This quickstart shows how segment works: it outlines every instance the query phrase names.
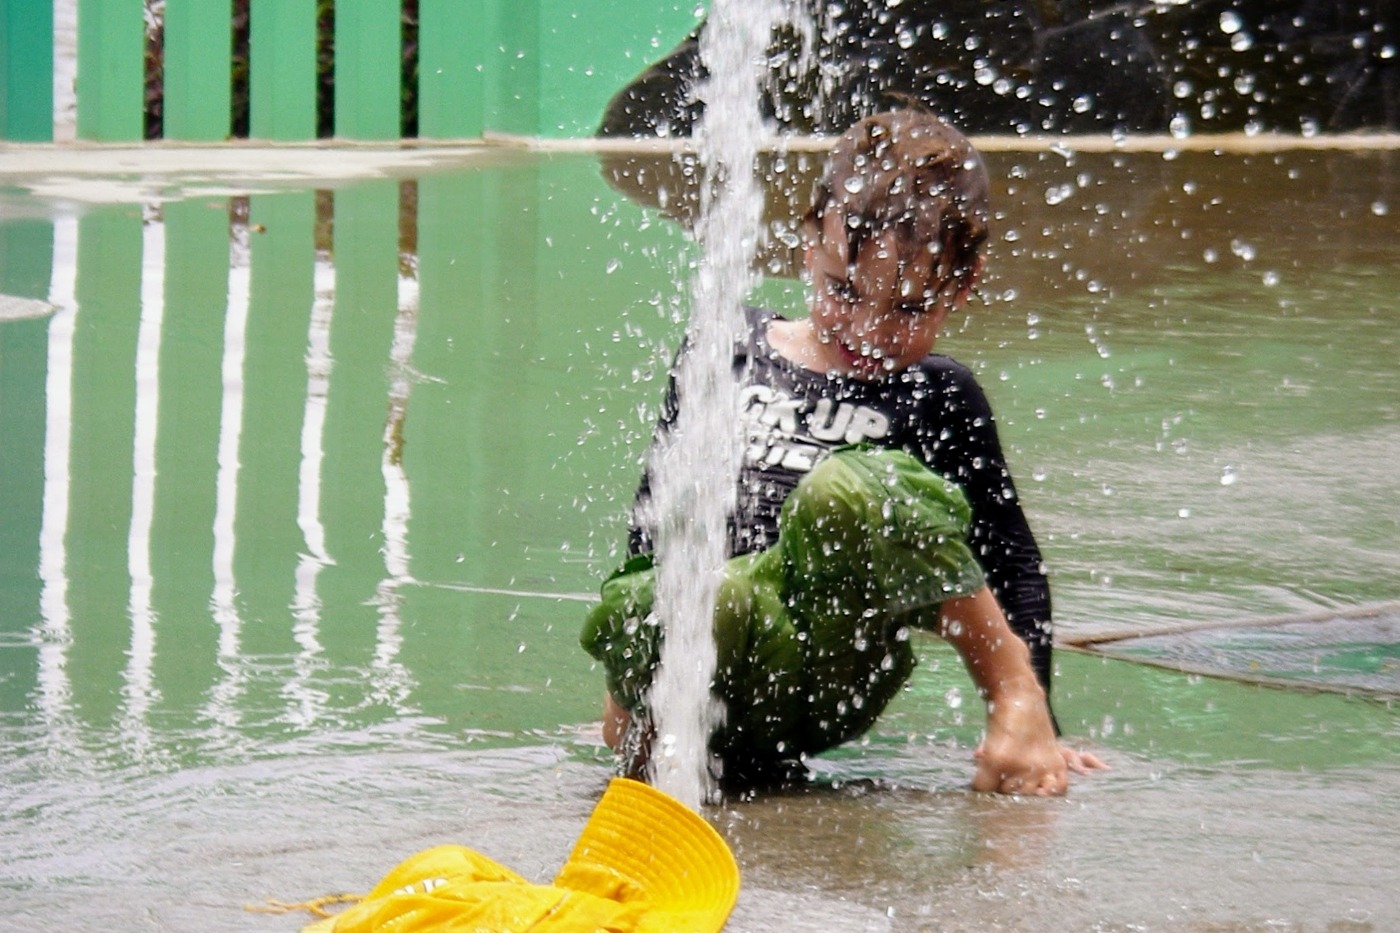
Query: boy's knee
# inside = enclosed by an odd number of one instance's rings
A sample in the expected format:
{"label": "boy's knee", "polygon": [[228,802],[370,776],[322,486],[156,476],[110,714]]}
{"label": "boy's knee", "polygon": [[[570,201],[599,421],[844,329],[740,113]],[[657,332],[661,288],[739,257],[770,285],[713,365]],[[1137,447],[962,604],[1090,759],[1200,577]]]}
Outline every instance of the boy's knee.
{"label": "boy's knee", "polygon": [[852,459],[863,451],[841,451],[822,460],[798,483],[783,510],[783,525],[797,525],[805,529],[820,529],[832,534],[852,533],[864,534],[869,532],[872,518],[878,519],[882,514],[880,506],[883,490],[870,482],[869,471],[857,469]]}

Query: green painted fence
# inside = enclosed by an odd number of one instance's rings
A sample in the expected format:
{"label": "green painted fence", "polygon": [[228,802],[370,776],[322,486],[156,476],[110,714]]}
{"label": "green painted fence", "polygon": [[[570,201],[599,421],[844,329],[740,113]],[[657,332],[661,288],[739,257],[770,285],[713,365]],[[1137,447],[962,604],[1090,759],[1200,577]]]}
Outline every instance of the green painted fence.
{"label": "green painted fence", "polygon": [[[475,138],[489,132],[551,137],[590,136],[608,99],[622,85],[678,41],[695,22],[696,3],[674,0],[648,5],[633,0],[417,0],[417,135],[435,139]],[[141,0],[77,0],[76,137],[93,141],[136,141],[144,138],[149,97],[160,105],[163,139],[213,142],[230,136],[233,30],[230,0],[167,0],[158,49],[149,49]],[[248,136],[275,142],[317,138],[318,76],[317,0],[248,0]],[[390,140],[401,135],[403,37],[400,0],[336,0],[334,7],[334,137],[356,140]],[[0,5],[0,140],[47,141],[54,138],[54,0],[5,0]],[[152,92],[147,70],[151,60],[163,60],[163,71]]]}

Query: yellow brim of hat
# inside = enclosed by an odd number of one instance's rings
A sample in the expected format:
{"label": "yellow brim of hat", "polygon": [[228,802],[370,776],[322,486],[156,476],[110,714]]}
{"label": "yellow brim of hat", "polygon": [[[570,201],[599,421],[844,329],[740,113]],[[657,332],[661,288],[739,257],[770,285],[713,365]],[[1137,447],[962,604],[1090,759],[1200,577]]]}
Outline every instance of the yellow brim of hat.
{"label": "yellow brim of hat", "polygon": [[[620,900],[640,899],[647,905],[637,929],[641,933],[719,933],[736,902],[741,881],[734,856],[720,835],[700,816],[670,796],[641,782],[619,778],[612,780],[555,881],[555,885]],[[618,885],[616,890],[598,889],[610,883]]]}
{"label": "yellow brim of hat", "polygon": [[534,885],[490,859],[461,846],[442,846],[420,852],[399,864],[355,908],[303,928],[303,933],[368,933],[382,930],[406,933],[434,930],[529,931],[533,933],[579,933],[602,927],[639,933],[720,933],[737,900],[739,869],[724,840],[704,819],[667,795],[635,780],[613,779],[552,885]]}

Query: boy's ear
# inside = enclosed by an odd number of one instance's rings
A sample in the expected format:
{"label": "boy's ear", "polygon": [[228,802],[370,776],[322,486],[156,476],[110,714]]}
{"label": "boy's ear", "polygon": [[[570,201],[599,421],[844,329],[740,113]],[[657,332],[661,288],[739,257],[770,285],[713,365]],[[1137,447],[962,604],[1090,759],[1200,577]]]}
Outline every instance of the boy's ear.
{"label": "boy's ear", "polygon": [[980,281],[986,265],[986,259],[985,255],[979,253],[976,257],[972,271],[967,281],[967,290],[970,292]]}
{"label": "boy's ear", "polygon": [[813,269],[815,245],[812,242],[804,238],[802,246],[802,254],[803,260],[801,270],[804,282],[810,282],[815,281],[814,268]]}
{"label": "boy's ear", "polygon": [[955,298],[955,307],[960,310],[970,300],[975,288],[980,281],[987,261],[984,255],[978,254],[971,272],[962,283]]}

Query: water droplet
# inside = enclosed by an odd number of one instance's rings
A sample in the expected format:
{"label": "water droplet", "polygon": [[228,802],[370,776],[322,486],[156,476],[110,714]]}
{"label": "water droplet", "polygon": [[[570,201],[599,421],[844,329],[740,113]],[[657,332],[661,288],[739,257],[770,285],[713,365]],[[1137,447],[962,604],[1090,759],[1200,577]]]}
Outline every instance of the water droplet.
{"label": "water droplet", "polygon": [[856,194],[863,190],[864,186],[864,179],[858,176],[852,175],[843,182],[843,187],[849,194]]}
{"label": "water droplet", "polygon": [[1239,478],[1238,473],[1232,465],[1226,465],[1222,470],[1219,482],[1223,486],[1230,486],[1236,484]]}
{"label": "water droplet", "polygon": [[1194,87],[1191,81],[1182,79],[1174,82],[1172,90],[1175,97],[1179,99],[1188,99],[1192,94]]}
{"label": "water droplet", "polygon": [[1231,249],[1232,253],[1246,262],[1251,261],[1257,257],[1257,249],[1251,244],[1243,240],[1236,238],[1231,241]]}
{"label": "water droplet", "polygon": [[1179,518],[1185,519],[1190,517],[1191,513],[1190,508],[1183,507],[1178,509],[1177,514]]}
{"label": "water droplet", "polygon": [[1384,216],[1388,214],[1388,205],[1382,201],[1376,201],[1371,204],[1371,212],[1376,216]]}
{"label": "water droplet", "polygon": [[621,262],[617,259],[610,259],[605,268],[606,274],[612,274],[620,268]]}
{"label": "water droplet", "polygon": [[1221,30],[1228,35],[1232,35],[1238,33],[1243,27],[1243,21],[1237,12],[1228,9],[1220,14],[1219,21]]}
{"label": "water droplet", "polygon": [[1072,102],[1072,110],[1077,113],[1086,113],[1093,109],[1093,99],[1091,95],[1078,95]]}
{"label": "water droplet", "polygon": [[957,709],[961,707],[962,703],[962,695],[960,689],[953,687],[947,690],[944,697],[946,705],[951,709]]}

